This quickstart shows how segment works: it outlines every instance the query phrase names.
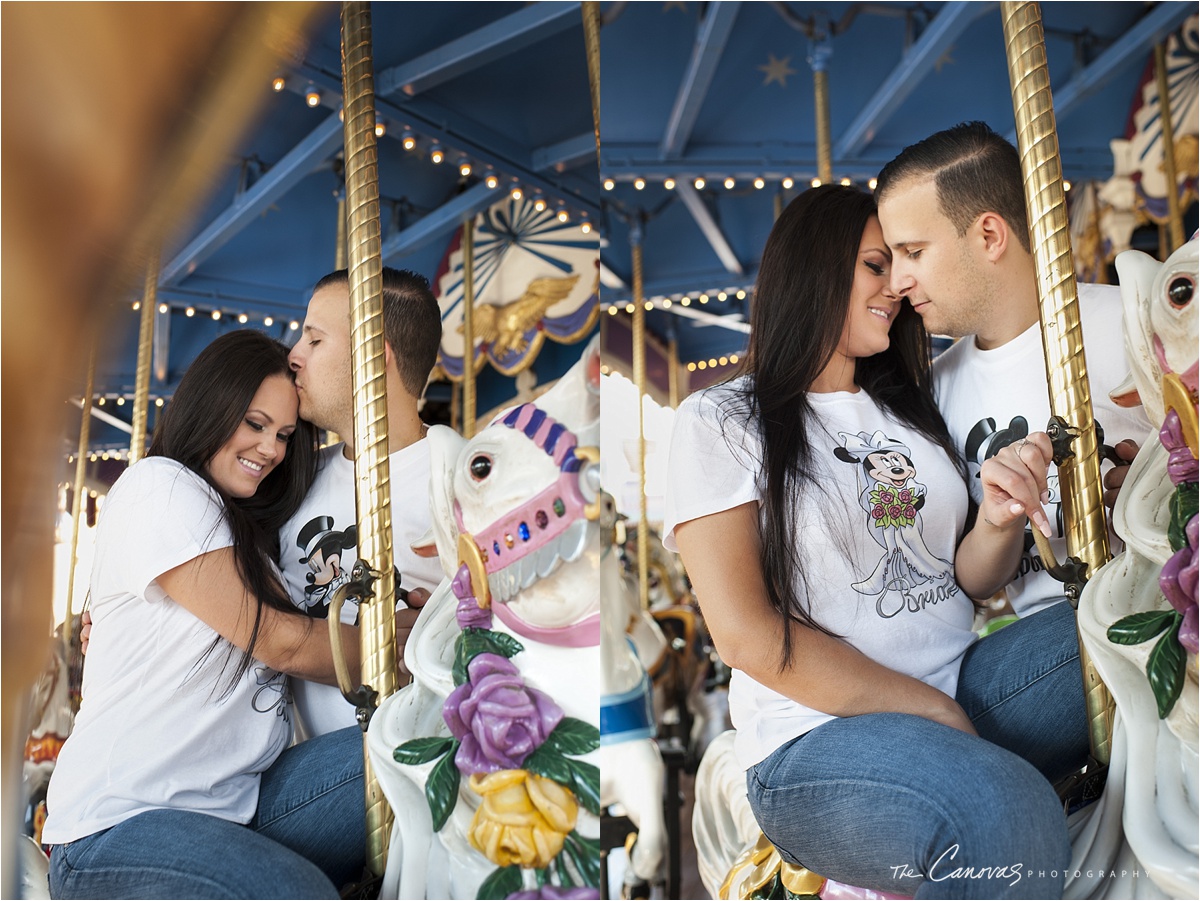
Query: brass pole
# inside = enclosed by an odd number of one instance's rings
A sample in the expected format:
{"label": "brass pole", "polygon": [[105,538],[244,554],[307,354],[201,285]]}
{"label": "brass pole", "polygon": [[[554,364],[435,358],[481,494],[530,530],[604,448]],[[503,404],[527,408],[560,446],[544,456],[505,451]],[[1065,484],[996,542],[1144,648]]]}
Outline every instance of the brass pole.
{"label": "brass pole", "polygon": [[144,294],[140,311],[139,334],[129,458],[130,466],[145,454],[149,403],[149,390],[152,360],[153,329],[157,306],[157,283],[159,268],[159,257],[157,251],[151,254],[146,273]]}
{"label": "brass pole", "polygon": [[811,45],[808,60],[813,70],[816,129],[817,175],[822,184],[829,184],[833,181],[828,76],[828,59],[832,54],[832,48],[828,40],[819,40]]}
{"label": "brass pole", "polygon": [[462,240],[463,268],[463,336],[464,342],[462,388],[462,434],[469,439],[474,436],[476,423],[475,362],[473,315],[474,299],[473,260],[473,242],[474,220],[472,216],[463,223]]}
{"label": "brass pole", "polygon": [[[385,363],[382,310],[382,269],[370,8],[368,1],[344,2],[341,7],[346,185],[348,213],[348,248],[354,402],[355,473],[359,559],[372,570],[375,580],[374,596],[360,605],[362,682],[384,699],[396,691],[398,681],[394,619],[394,574],[391,543],[390,481]],[[364,741],[367,824],[367,866],[377,877],[384,873],[392,813],[371,769]]]}
{"label": "brass pole", "polygon": [[600,5],[596,0],[584,0],[582,6],[585,46],[596,145],[597,161],[599,167],[601,142],[600,127],[600,26],[601,22]]}
{"label": "brass pole", "polygon": [[[1091,576],[1110,558],[1106,520],[1102,499],[1097,440],[1078,308],[1077,287],[1069,237],[1069,226],[1039,4],[1031,2],[1001,2],[1001,8],[1029,223],[1031,245],[1039,289],[1039,308],[1052,415],[1062,418],[1079,433],[1072,445],[1074,456],[1058,465],[1068,554],[1086,563]],[[1080,649],[1084,675],[1092,756],[1100,764],[1108,763],[1112,730],[1113,702],[1081,643]]]}
{"label": "brass pole", "polygon": [[777,221],[781,215],[784,208],[784,200],[782,191],[775,193],[774,200],[774,205],[773,209],[774,221]]}
{"label": "brass pole", "polygon": [[74,507],[69,562],[63,637],[66,653],[66,659],[70,660],[70,646],[72,627],[74,590],[80,523],[87,513],[87,492],[85,487],[87,454],[89,448],[96,361],[96,349],[93,341],[89,355],[85,389],[81,399],[82,414],[73,488]]}
{"label": "brass pole", "polygon": [[[335,254],[334,266],[335,270],[347,269],[347,247],[346,194],[344,189],[337,191],[336,218]],[[326,430],[326,446],[335,445],[341,442],[341,436],[331,430]]]}
{"label": "brass pole", "polygon": [[639,523],[637,539],[637,553],[639,596],[642,609],[649,609],[648,586],[648,523],[646,493],[646,453],[644,399],[646,391],[645,318],[643,290],[642,241],[642,226],[638,222],[631,230],[633,281],[633,303],[632,360],[634,381],[637,388],[639,508]]}
{"label": "brass pole", "polygon": [[674,409],[678,408],[680,400],[679,395],[679,368],[677,339],[671,338],[668,345],[668,397],[670,406]]}
{"label": "brass pole", "polygon": [[1162,125],[1163,161],[1168,208],[1169,243],[1163,260],[1184,243],[1182,212],[1180,208],[1175,157],[1175,149],[1166,57],[1166,42],[1156,44],[1154,52],[1157,88],[1159,95],[1160,114]]}

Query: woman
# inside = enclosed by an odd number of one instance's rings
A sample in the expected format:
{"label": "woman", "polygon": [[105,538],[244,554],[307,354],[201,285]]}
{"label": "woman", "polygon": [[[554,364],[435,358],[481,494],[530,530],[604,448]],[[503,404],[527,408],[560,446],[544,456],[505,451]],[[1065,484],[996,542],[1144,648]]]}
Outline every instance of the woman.
{"label": "woman", "polygon": [[986,598],[1003,586],[1015,566],[1027,513],[1043,531],[1047,524],[1040,506],[1051,447],[1044,433],[1003,451],[984,466],[985,497],[976,525],[962,540],[969,502],[961,467],[929,390],[927,342],[918,315],[888,289],[890,259],[869,194],[830,185],[808,191],[789,204],[769,236],[760,267],[746,370],[742,378],[690,397],[679,409],[671,445],[665,545],[681,553],[719,653],[735,671],[729,695],[739,761],[746,767],[750,801],[760,825],[785,859],[843,883],[923,897],[1058,896],[1070,854],[1064,815],[1050,783],[1083,765],[1087,748],[1080,671],[1071,609],[1063,604],[976,643],[971,597]]}
{"label": "woman", "polygon": [[[196,358],[159,421],[148,456],[130,467],[112,487],[99,521],[91,589],[92,626],[80,712],[51,779],[44,840],[51,848],[51,890],[54,897],[310,898],[339,896],[335,887],[360,876],[365,845],[361,737],[355,727],[291,747],[292,732],[287,675],[336,683],[328,635],[290,605],[278,574],[278,531],[303,498],[315,474],[315,430],[300,418],[285,346],[249,329],[221,336]],[[345,646],[356,659],[357,641],[347,636]]]}

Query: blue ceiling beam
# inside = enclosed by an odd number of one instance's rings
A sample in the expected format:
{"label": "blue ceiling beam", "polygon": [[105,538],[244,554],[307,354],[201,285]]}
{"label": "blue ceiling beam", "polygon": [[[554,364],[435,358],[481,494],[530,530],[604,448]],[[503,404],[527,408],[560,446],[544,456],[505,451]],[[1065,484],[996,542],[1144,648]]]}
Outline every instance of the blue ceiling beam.
{"label": "blue ceiling beam", "polygon": [[675,190],[713,249],[723,266],[731,273],[742,275],[744,270],[705,202],[690,183],[680,181]]}
{"label": "blue ceiling beam", "polygon": [[[893,71],[885,78],[876,92],[862,107],[855,119],[837,141],[832,152],[834,158],[854,159],[870,144],[880,129],[908,96],[929,73],[941,57],[979,15],[994,8],[995,3],[948,2],[927,26],[917,41],[909,48]],[[834,171],[841,171],[835,162]]]}
{"label": "blue ceiling beam", "polygon": [[237,196],[231,205],[221,213],[160,270],[159,286],[176,286],[213,254],[343,145],[343,127],[336,113],[325,120],[265,173],[250,189]]}
{"label": "blue ceiling beam", "polygon": [[[1061,87],[1052,91],[1055,119],[1063,120],[1082,102],[1103,88],[1132,59],[1148,54],[1196,10],[1195,3],[1161,2],[1111,44],[1091,63]],[[1010,142],[1016,143],[1015,128],[1008,136]]]}
{"label": "blue ceiling beam", "polygon": [[401,93],[410,97],[464,74],[581,23],[580,2],[539,2],[500,19],[407,62],[382,71],[376,76],[376,92],[383,97]]}
{"label": "blue ceiling beam", "polygon": [[540,172],[551,170],[561,172],[596,158],[596,141],[594,132],[589,131],[556,144],[534,149],[531,155],[532,168]]}
{"label": "blue ceiling beam", "polygon": [[721,56],[732,29],[740,3],[727,1],[708,3],[704,19],[698,29],[692,55],[682,81],[659,148],[660,159],[667,159],[680,155],[686,146],[712,81]]}
{"label": "blue ceiling beam", "polygon": [[464,220],[474,216],[494,203],[504,193],[497,188],[488,188],[485,182],[479,182],[440,207],[425,216],[417,222],[383,242],[381,252],[384,261],[411,253],[457,228]]}

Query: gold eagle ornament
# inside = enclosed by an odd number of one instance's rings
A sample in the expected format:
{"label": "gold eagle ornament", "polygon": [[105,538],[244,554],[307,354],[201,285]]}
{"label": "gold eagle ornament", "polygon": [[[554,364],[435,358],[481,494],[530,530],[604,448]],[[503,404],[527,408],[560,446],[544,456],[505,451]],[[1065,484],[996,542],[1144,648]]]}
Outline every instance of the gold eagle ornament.
{"label": "gold eagle ornament", "polygon": [[[510,351],[524,353],[529,343],[524,336],[526,332],[538,326],[548,309],[568,296],[580,278],[578,273],[564,278],[542,277],[531,281],[520,298],[502,305],[481,304],[472,311],[473,331],[480,340],[491,347],[492,357],[501,359]],[[464,332],[461,323],[457,332]]]}

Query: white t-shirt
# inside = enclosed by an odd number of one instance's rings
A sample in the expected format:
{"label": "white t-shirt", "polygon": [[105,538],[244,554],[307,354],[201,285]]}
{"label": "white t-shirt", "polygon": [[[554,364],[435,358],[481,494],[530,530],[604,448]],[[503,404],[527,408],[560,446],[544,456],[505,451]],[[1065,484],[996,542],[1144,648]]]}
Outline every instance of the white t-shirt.
{"label": "white t-shirt", "polygon": [[[174,460],[156,455],[139,461],[122,474],[109,493],[99,519],[91,584],[92,630],[83,678],[81,707],[72,733],[61,751],[49,787],[44,842],[58,845],[101,831],[146,810],[167,808],[199,812],[239,823],[249,822],[257,807],[260,775],[292,741],[286,677],[256,661],[228,692],[230,673],[242,653],[166,594],[155,580],[162,574],[204,554],[233,544],[218,496],[200,477]],[[215,639],[219,645],[206,656]]]}
{"label": "white t-shirt", "polygon": [[[1006,446],[1033,431],[1044,431],[1050,418],[1050,409],[1040,328],[1036,323],[1015,339],[998,348],[981,351],[970,337],[958,341],[934,361],[935,396],[953,439],[968,463],[970,491],[977,504],[982,496],[979,474],[982,463]],[[1096,418],[1103,429],[1105,444],[1114,445],[1128,437],[1143,445],[1152,428],[1141,407],[1128,409],[1115,406],[1108,394],[1128,377],[1129,370],[1124,348],[1122,306],[1117,286],[1079,285],[1079,302],[1091,396]],[[1065,598],[1062,584],[1046,572],[1027,524],[1024,552],[1006,594],[1015,614],[1028,616]],[[1050,543],[1058,560],[1064,560],[1066,552],[1058,474],[1053,465],[1047,482],[1052,500],[1045,507],[1054,535]],[[1114,552],[1120,548],[1119,540],[1110,532]]]}
{"label": "white t-shirt", "polygon": [[[888,417],[865,392],[808,395],[815,413],[809,431],[819,488],[806,490],[796,510],[795,540],[802,549],[805,582],[796,586],[813,619],[873,660],[893,670],[916,678],[954,697],[962,654],[973,641],[973,605],[954,581],[953,558],[967,510],[967,493],[960,476],[942,448]],[[670,445],[664,546],[677,551],[673,530],[680,523],[762,499],[758,479],[762,461],[756,428],[748,432],[730,402],[738,382],[689,396],[677,411]],[[747,769],[790,740],[835,717],[791,700],[735,669],[730,686],[729,702],[738,760]],[[763,654],[778,654],[777,636],[763,636]]]}
{"label": "white t-shirt", "polygon": [[[292,603],[315,618],[327,619],[331,594],[348,579],[357,557],[356,505],[353,461],[344,456],[344,443],[322,449],[318,474],[303,503],[279,533],[284,578]],[[399,575],[397,589],[424,588],[432,593],[444,576],[438,557],[420,558],[410,548],[411,543],[424,537],[432,525],[429,499],[431,470],[429,444],[424,438],[390,455],[391,508],[393,564]],[[306,734],[312,737],[355,724],[355,711],[336,687],[296,679],[292,681],[295,701]],[[359,605],[347,601],[342,610],[342,622],[356,623]]]}

